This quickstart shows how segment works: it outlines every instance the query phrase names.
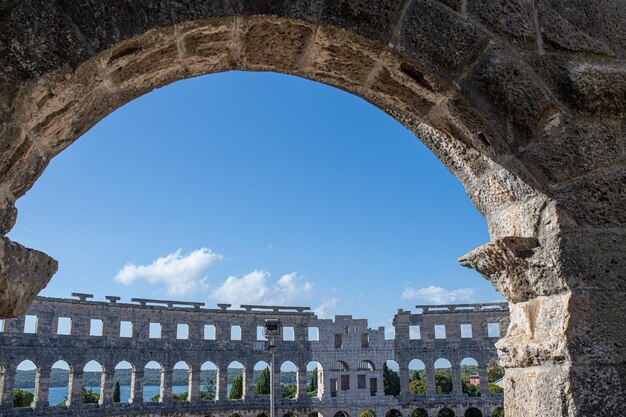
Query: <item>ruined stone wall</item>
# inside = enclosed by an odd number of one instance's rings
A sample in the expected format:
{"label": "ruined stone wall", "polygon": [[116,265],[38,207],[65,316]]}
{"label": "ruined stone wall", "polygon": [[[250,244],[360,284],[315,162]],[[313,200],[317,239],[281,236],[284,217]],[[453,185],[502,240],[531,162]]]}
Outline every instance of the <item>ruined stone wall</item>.
{"label": "ruined stone wall", "polygon": [[[275,392],[280,392],[279,373],[281,364],[288,361],[296,365],[298,394],[294,400],[277,399],[277,408],[281,416],[289,410],[300,417],[315,412],[332,417],[340,410],[354,417],[367,408],[382,417],[394,408],[407,417],[417,408],[425,408],[433,417],[445,405],[461,415],[471,406],[489,416],[495,407],[502,406],[502,395],[489,395],[486,383],[481,383],[481,397],[470,398],[460,390],[460,362],[465,356],[478,360],[482,382],[487,380],[485,372],[487,362],[496,356],[494,343],[498,338],[486,335],[487,324],[508,320],[507,304],[462,306],[448,306],[434,310],[429,306],[414,314],[400,310],[394,320],[395,338],[386,340],[384,327],[370,329],[366,320],[343,315],[330,319],[320,319],[306,308],[245,306],[238,310],[221,304],[215,309],[206,309],[202,303],[184,303],[138,299],[131,303],[120,303],[118,297],[107,297],[109,302],[91,301],[87,294],[77,294],[78,299],[37,298],[25,316],[4,321],[0,338],[0,363],[3,373],[0,383],[0,415],[120,416],[129,414],[152,415],[182,412],[186,415],[229,415],[235,411],[243,417],[254,417],[270,408],[268,395],[253,395],[253,368],[258,361],[270,362],[266,342],[258,339],[258,328],[268,319],[279,319],[282,323],[285,337],[293,335],[293,340],[276,340]],[[38,368],[34,402],[31,408],[13,409],[12,392],[17,367],[23,360],[32,360]],[[59,359],[70,365],[69,406],[51,406],[48,401],[49,378],[52,366]],[[103,366],[100,405],[81,404],[80,396],[84,366],[93,359]],[[114,369],[122,360],[132,363],[131,401],[122,404],[112,402]],[[161,403],[143,402],[144,367],[151,360],[162,365]],[[442,396],[435,394],[433,365],[436,358],[446,358],[453,364],[454,393]],[[172,400],[172,375],[174,364],[183,360],[189,367],[189,400],[182,402]],[[420,359],[426,364],[427,392],[423,395],[410,395],[408,387],[408,366],[411,359]],[[213,401],[200,401],[200,368],[209,360],[218,369],[216,385],[217,399]],[[227,368],[234,360],[244,366],[244,394],[242,400],[227,400]],[[382,368],[387,359],[399,363],[401,393],[396,397],[384,394]],[[306,369],[311,360],[319,363],[319,388],[317,398],[306,395]],[[446,339],[434,339],[434,325],[446,325]],[[472,337],[460,339],[460,324],[472,324]],[[121,337],[121,322],[132,322],[132,337]],[[150,323],[160,323],[160,338],[150,337]],[[26,316],[37,322],[33,333],[25,333]],[[420,325],[420,339],[410,338],[410,325]],[[241,340],[232,340],[231,326],[241,326]],[[188,325],[188,334],[177,333],[178,324]],[[101,332],[99,326],[92,327],[92,320],[102,320]],[[70,318],[71,327],[58,322]],[[215,331],[205,331],[205,325],[215,326]]]}

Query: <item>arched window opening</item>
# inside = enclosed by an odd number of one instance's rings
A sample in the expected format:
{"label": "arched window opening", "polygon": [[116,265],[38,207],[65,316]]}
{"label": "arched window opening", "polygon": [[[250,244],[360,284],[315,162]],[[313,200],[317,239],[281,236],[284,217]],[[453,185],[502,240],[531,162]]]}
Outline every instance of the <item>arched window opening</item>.
{"label": "arched window opening", "polygon": [[455,417],[455,415],[454,411],[449,408],[445,407],[438,412],[438,417]]}
{"label": "arched window opening", "polygon": [[227,382],[228,400],[242,400],[244,395],[245,389],[244,390],[245,380],[245,367],[241,363],[237,361],[232,361],[229,365],[227,369]]}
{"label": "arched window opening", "polygon": [[237,413],[233,413],[228,416],[230,417],[241,417],[241,415]]}
{"label": "arched window opening", "polygon": [[134,399],[134,390],[135,374],[133,365],[127,361],[122,361],[117,363],[114,369],[113,386],[113,391],[112,398],[114,403],[132,403]]}
{"label": "arched window opening", "polygon": [[504,394],[504,368],[500,366],[497,358],[492,358],[487,365],[488,383],[488,387],[491,394]]}
{"label": "arched window opening", "polygon": [[478,409],[474,407],[471,407],[467,409],[464,414],[465,417],[483,417],[483,416],[482,412]]}
{"label": "arched window opening", "polygon": [[271,413],[267,412],[261,412],[263,413],[259,413],[256,417],[269,417],[269,414]]}
{"label": "arched window opening", "polygon": [[34,398],[38,391],[39,375],[39,368],[32,360],[23,360],[17,367],[13,392],[13,407],[18,408],[30,407],[34,406]]}
{"label": "arched window opening", "polygon": [[385,417],[402,417],[402,416],[401,412],[395,409],[392,409],[387,412]]}
{"label": "arched window opening", "polygon": [[298,374],[296,365],[290,361],[286,361],[281,364],[280,371],[280,375],[281,397],[287,399],[296,399],[298,392]]}
{"label": "arched window opening", "polygon": [[359,414],[359,417],[376,417],[374,413],[369,409],[365,409],[364,411]]}
{"label": "arched window opening", "polygon": [[144,370],[143,400],[145,402],[162,402],[161,395],[163,394],[164,382],[164,370],[162,365],[155,361],[150,361],[145,365]]}
{"label": "arched window opening", "polygon": [[412,412],[411,417],[428,417],[428,413],[425,409],[421,408],[417,408]]}
{"label": "arched window opening", "polygon": [[265,396],[270,394],[270,371],[269,364],[264,361],[258,361],[254,366],[254,383],[253,396]]}
{"label": "arched window opening", "polygon": [[309,413],[307,417],[323,417],[323,415],[321,413],[317,412],[312,412],[310,413]]}
{"label": "arched window opening", "polygon": [[435,387],[437,395],[447,395],[452,394],[454,385],[452,375],[452,366],[450,362],[446,359],[441,358],[434,362],[435,378]]}
{"label": "arched window opening", "polygon": [[316,361],[312,361],[307,364],[306,372],[307,392],[308,397],[316,397],[320,400],[324,390],[324,386],[323,369],[320,363]]}
{"label": "arched window opening", "polygon": [[504,413],[504,409],[501,407],[496,407],[492,412],[491,416],[494,417],[504,417],[505,415]]}
{"label": "arched window opening", "polygon": [[360,361],[357,368],[360,371],[373,371],[376,369],[375,368],[372,361],[366,360],[362,360],[364,361]]}
{"label": "arched window opening", "polygon": [[297,417],[295,413],[291,411],[289,411],[284,414],[283,413],[283,417]]}
{"label": "arched window opening", "polygon": [[417,359],[413,359],[409,364],[409,393],[413,395],[422,395],[426,394],[426,369],[425,364],[421,360]]}
{"label": "arched window opening", "polygon": [[64,407],[69,405],[70,379],[71,370],[70,366],[66,361],[58,360],[51,367],[49,391],[48,392],[48,402],[50,406],[57,407]]}
{"label": "arched window opening", "polygon": [[218,399],[217,384],[219,376],[219,370],[213,362],[207,361],[201,365],[200,370],[200,401],[213,401]]}
{"label": "arched window opening", "polygon": [[383,366],[383,380],[384,394],[387,395],[397,396],[401,393],[401,388],[399,374],[399,365],[396,361],[392,360],[387,360]]}
{"label": "arched window opening", "polygon": [[83,385],[81,393],[81,400],[83,405],[103,404],[103,394],[105,387],[105,370],[101,363],[95,360],[91,360],[84,365],[83,372]]}
{"label": "arched window opening", "polygon": [[184,361],[179,361],[173,366],[172,383],[172,393],[174,401],[189,401],[191,389],[191,367]]}
{"label": "arched window opening", "polygon": [[471,358],[464,358],[461,362],[461,375],[462,391],[470,397],[481,397],[480,386],[481,383],[478,368],[478,363],[475,359]]}
{"label": "arched window opening", "polygon": [[339,411],[333,416],[336,417],[349,417],[347,413],[344,411]]}
{"label": "arched window opening", "polygon": [[330,370],[333,371],[337,371],[342,372],[350,370],[346,362],[339,360],[337,360],[331,365]]}

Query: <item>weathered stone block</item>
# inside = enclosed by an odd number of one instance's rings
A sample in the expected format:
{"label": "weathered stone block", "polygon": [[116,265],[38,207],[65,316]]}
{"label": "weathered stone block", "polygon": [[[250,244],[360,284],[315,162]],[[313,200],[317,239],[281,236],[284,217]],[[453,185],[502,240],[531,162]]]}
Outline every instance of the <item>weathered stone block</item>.
{"label": "weathered stone block", "polygon": [[505,1],[493,0],[470,0],[467,5],[467,12],[496,33],[509,37],[513,42],[521,47],[529,49],[536,48],[536,35],[534,25],[534,15],[533,11],[534,3],[532,0],[509,0]]}
{"label": "weathered stone block", "polygon": [[411,2],[406,11],[399,31],[398,38],[393,42],[397,49],[408,57],[428,67],[443,79],[450,80],[454,79],[482,53],[489,41],[489,35],[468,19],[462,17],[443,5],[426,0],[417,0]]}
{"label": "weathered stone block", "polygon": [[17,317],[24,314],[38,293],[45,287],[52,276],[56,271],[58,266],[57,261],[42,252],[26,248],[4,237],[0,237],[0,244],[0,299],[0,318]]}
{"label": "weathered stone block", "polygon": [[271,15],[311,21],[317,20],[324,0],[245,0],[240,2],[242,15]]}
{"label": "weathered stone block", "polygon": [[626,117],[626,66],[621,67],[580,65],[569,69],[569,90],[566,96],[570,104],[576,109],[585,114],[596,116]]}
{"label": "weathered stone block", "polygon": [[333,25],[386,43],[392,39],[394,30],[401,16],[402,10],[406,2],[405,0],[381,0],[373,2],[366,0],[339,0],[335,1],[325,1],[321,15],[321,22]]}

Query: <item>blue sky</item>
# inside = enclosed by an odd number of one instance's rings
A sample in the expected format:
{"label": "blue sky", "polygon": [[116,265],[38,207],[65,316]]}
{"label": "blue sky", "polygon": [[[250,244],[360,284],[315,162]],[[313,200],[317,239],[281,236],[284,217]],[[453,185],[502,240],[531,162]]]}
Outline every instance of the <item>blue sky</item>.
{"label": "blue sky", "polygon": [[473,271],[460,267],[457,258],[489,240],[486,223],[470,202],[461,185],[420,141],[393,119],[360,98],[331,87],[290,76],[268,73],[228,72],[177,82],[137,99],[108,116],[55,159],[28,194],[18,201],[19,217],[9,238],[44,251],[60,261],[59,271],[41,295],[64,297],[74,291],[94,293],[99,300],[107,295],[203,301],[213,307],[216,302],[309,305],[322,315],[347,314],[370,319],[371,326],[387,325],[398,308],[410,309],[419,303],[495,301],[501,298],[487,281]]}

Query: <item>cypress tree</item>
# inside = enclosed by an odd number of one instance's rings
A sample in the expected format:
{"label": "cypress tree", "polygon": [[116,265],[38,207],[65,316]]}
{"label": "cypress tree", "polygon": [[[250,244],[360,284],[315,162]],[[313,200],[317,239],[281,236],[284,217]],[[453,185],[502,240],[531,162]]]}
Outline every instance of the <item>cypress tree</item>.
{"label": "cypress tree", "polygon": [[270,394],[270,375],[268,366],[261,371],[258,382],[254,388],[254,395]]}
{"label": "cypress tree", "polygon": [[120,398],[121,397],[120,384],[118,380],[115,384],[113,392],[113,400],[115,403],[119,403],[121,401]]}
{"label": "cypress tree", "polygon": [[241,399],[243,396],[243,374],[238,375],[233,381],[233,383],[229,394],[229,398],[230,400]]}

